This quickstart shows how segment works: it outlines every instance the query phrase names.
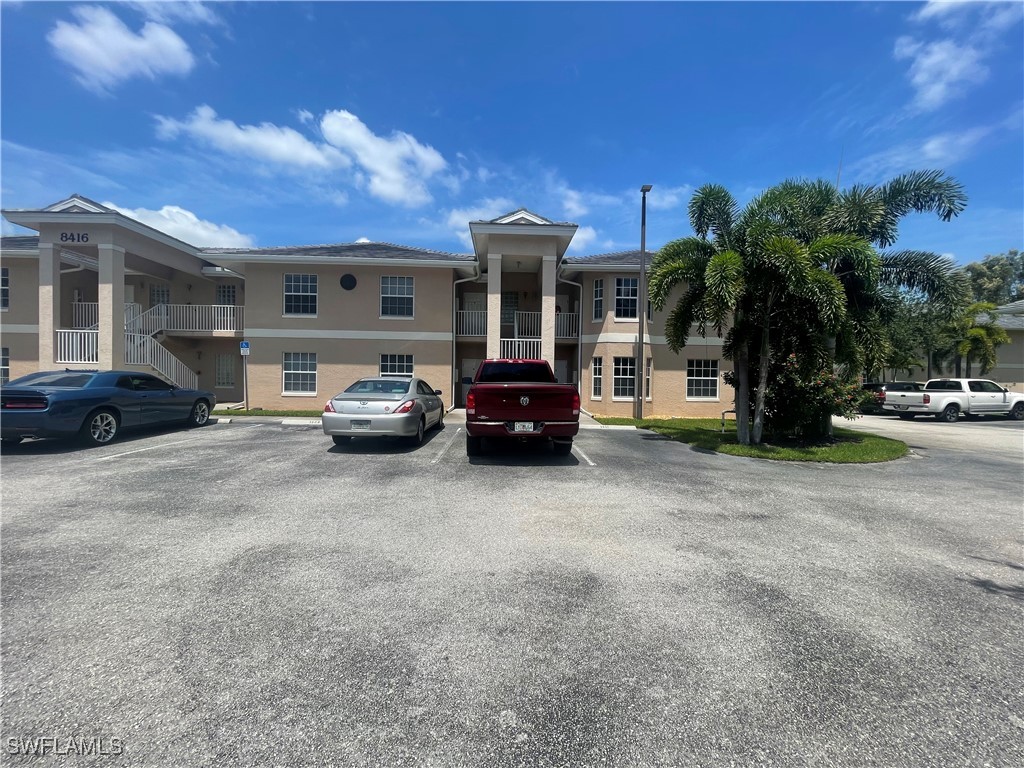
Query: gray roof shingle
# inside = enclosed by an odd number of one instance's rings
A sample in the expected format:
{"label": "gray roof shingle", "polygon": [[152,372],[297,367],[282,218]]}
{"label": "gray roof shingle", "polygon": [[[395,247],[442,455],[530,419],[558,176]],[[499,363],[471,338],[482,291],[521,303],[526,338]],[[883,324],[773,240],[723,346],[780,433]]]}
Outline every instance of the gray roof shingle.
{"label": "gray roof shingle", "polygon": [[245,256],[250,255],[254,257],[275,256],[293,257],[297,260],[308,258],[318,259],[327,258],[406,259],[429,261],[458,261],[473,262],[476,258],[470,254],[459,254],[387,243],[372,242],[368,243],[352,243],[254,248],[202,248],[199,254],[212,257],[221,256]]}

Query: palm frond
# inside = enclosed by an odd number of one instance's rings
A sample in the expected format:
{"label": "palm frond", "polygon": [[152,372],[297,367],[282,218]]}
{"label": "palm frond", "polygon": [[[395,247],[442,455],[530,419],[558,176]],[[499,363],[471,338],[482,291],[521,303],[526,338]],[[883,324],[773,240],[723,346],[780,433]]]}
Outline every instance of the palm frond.
{"label": "palm frond", "polygon": [[904,250],[880,253],[881,263],[880,284],[892,287],[898,287],[920,292],[944,314],[952,315],[965,306],[969,283],[963,272],[958,269],[951,258],[924,251]]}
{"label": "palm frond", "polygon": [[910,212],[935,212],[942,221],[949,221],[965,209],[967,197],[962,184],[938,170],[911,171],[887,182],[879,188],[879,195],[886,209],[886,221],[880,223],[872,233],[871,240],[883,248],[891,246],[896,240],[896,222]]}
{"label": "palm frond", "polygon": [[648,294],[654,308],[660,311],[663,307],[673,289],[682,284],[702,284],[707,265],[714,253],[714,247],[706,241],[699,238],[690,237],[676,240],[665,245],[653,256],[648,277]]}
{"label": "palm frond", "polygon": [[697,189],[690,201],[688,208],[690,223],[698,237],[706,239],[709,233],[725,247],[731,247],[730,243],[732,234],[739,215],[739,210],[734,198],[724,186],[709,183]]}

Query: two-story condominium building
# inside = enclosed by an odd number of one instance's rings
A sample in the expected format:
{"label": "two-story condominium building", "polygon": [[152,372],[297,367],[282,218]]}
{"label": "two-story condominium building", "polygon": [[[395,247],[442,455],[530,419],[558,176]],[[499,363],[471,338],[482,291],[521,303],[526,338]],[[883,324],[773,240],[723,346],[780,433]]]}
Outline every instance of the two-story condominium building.
{"label": "two-story condominium building", "polygon": [[644,415],[708,416],[732,407],[733,391],[722,382],[721,339],[694,336],[680,355],[668,350],[663,329],[666,312],[648,314],[642,355],[638,355],[640,251],[577,257],[565,256],[578,225],[552,221],[522,209],[489,221],[468,222],[474,253],[456,254],[385,243],[355,243],[243,249],[194,247],[77,194],[41,210],[3,210],[5,218],[39,235],[2,238],[2,380],[53,367],[148,370],[180,385],[213,389],[221,403],[243,402],[262,409],[319,410],[327,399],[361,375],[420,376],[442,391],[446,404],[462,405],[465,387],[459,382],[487,357],[545,358],[560,380],[578,384],[585,409],[596,414],[630,416],[635,411],[638,356],[642,358]]}

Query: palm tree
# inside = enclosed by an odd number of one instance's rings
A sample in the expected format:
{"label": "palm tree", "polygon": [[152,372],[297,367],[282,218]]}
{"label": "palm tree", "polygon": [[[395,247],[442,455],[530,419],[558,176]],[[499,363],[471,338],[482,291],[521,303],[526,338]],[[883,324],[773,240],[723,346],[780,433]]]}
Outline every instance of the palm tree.
{"label": "palm tree", "polygon": [[[989,372],[997,363],[997,348],[1011,340],[1005,330],[996,324],[996,319],[992,312],[996,307],[992,303],[979,302],[967,306],[959,316],[948,322],[945,328],[947,343],[937,352],[941,361],[953,360],[955,376],[960,377],[962,372],[969,378],[972,374],[972,365],[975,360],[980,364],[980,376]],[[961,363],[965,363],[965,371],[961,367]]]}

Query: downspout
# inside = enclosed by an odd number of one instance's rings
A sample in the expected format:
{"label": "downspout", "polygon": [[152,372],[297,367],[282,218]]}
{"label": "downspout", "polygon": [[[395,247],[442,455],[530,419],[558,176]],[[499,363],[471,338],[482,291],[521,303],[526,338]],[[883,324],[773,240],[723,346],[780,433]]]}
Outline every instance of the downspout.
{"label": "downspout", "polygon": [[456,383],[456,330],[457,309],[456,292],[458,284],[479,279],[481,273],[479,263],[478,261],[473,264],[474,274],[466,278],[458,279],[453,281],[452,300],[452,337],[451,358],[452,402],[448,412],[451,412],[456,406],[458,381]]}
{"label": "downspout", "polygon": [[[579,289],[579,317],[577,341],[577,375],[578,381],[577,386],[578,390],[582,384],[582,343],[583,305],[583,288],[582,283],[577,283],[557,275],[557,281],[573,285]],[[582,402],[582,392],[580,396]]]}

